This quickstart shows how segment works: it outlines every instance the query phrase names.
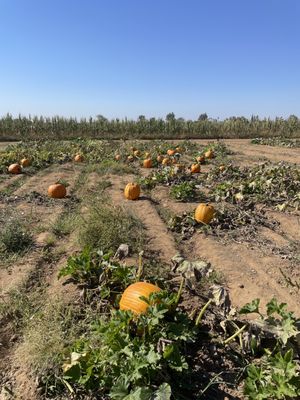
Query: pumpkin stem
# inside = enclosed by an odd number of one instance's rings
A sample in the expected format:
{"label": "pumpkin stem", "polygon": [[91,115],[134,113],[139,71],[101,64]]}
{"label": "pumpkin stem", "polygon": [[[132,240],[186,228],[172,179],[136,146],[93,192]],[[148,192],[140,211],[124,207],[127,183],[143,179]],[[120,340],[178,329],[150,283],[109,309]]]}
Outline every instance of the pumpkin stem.
{"label": "pumpkin stem", "polygon": [[175,304],[178,305],[183,289],[185,283],[185,279],[186,278],[182,277],[179,289],[176,297]]}
{"label": "pumpkin stem", "polygon": [[198,326],[202,318],[202,317],[204,314],[209,305],[212,303],[213,299],[209,299],[207,303],[204,305],[199,314],[196,320],[195,325]]}
{"label": "pumpkin stem", "polygon": [[139,251],[138,267],[137,273],[136,276],[136,281],[138,282],[140,280],[143,270],[143,262],[142,264],[143,251],[141,251],[140,253]]}
{"label": "pumpkin stem", "polygon": [[235,337],[239,335],[244,331],[247,326],[248,325],[243,325],[241,328],[236,331],[233,335],[228,338],[223,342],[225,346],[227,344],[234,339],[235,339]]}

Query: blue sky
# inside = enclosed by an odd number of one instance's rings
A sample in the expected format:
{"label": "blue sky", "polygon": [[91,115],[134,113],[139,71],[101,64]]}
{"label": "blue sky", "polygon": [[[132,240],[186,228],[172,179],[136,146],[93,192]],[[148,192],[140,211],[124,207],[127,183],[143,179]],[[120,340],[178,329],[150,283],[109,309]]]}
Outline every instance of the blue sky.
{"label": "blue sky", "polygon": [[196,118],[205,111],[210,117],[223,118],[234,115],[285,116],[292,114],[300,115],[300,0],[92,0],[0,0],[0,114],[51,115],[86,117],[101,114],[109,118],[120,117],[135,118],[139,115],[162,117],[172,111],[177,117]]}

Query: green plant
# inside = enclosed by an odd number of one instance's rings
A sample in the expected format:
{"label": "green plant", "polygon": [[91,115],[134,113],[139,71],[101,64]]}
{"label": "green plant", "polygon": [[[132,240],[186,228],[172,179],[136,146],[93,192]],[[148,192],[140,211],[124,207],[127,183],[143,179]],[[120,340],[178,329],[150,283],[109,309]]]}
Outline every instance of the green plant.
{"label": "green plant", "polygon": [[[176,397],[176,393],[181,391],[180,382],[184,381],[183,376],[188,372],[189,368],[185,355],[184,344],[194,341],[196,331],[191,322],[185,314],[179,311],[170,310],[177,296],[169,296],[164,292],[151,294],[150,305],[147,313],[135,318],[132,313],[125,311],[113,311],[111,317],[106,319],[102,317],[95,322],[90,337],[83,337],[75,343],[72,349],[70,358],[64,366],[64,379],[68,382],[73,383],[91,390],[99,396],[109,393],[110,398],[117,399],[170,399],[171,393]],[[159,298],[159,302],[154,300]]]}
{"label": "green plant", "polygon": [[33,238],[31,234],[26,226],[19,216],[7,216],[7,218],[4,218],[3,223],[0,228],[0,252],[3,254],[12,254],[10,253],[20,254],[31,247],[33,244]]}
{"label": "green plant", "polygon": [[189,182],[183,182],[178,184],[172,185],[170,192],[171,197],[175,198],[176,200],[185,201],[190,201],[195,199],[197,194],[196,188],[196,184],[193,180]]}
{"label": "green plant", "polygon": [[[291,347],[293,339],[300,333],[297,327],[297,322],[293,313],[288,311],[285,303],[278,303],[274,297],[267,305],[267,315],[265,316],[261,313],[259,306],[260,300],[256,299],[242,307],[240,314],[256,313],[260,316],[262,328],[273,334],[276,339],[275,344],[271,349],[265,349],[265,354],[259,361],[249,364],[246,371],[247,375],[244,388],[244,392],[251,400],[276,399],[282,399],[295,398],[300,395],[300,371],[296,361],[293,360],[294,354]],[[258,345],[254,337],[251,344],[254,351]]]}

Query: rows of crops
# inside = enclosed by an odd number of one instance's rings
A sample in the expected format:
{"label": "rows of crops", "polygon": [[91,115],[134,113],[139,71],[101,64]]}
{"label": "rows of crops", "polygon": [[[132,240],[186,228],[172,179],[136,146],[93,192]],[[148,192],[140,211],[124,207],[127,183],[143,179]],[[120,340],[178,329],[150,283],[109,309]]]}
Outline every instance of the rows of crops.
{"label": "rows of crops", "polygon": [[[299,297],[299,238],[283,231],[283,226],[272,216],[274,212],[297,221],[300,207],[300,170],[297,164],[268,161],[242,167],[236,163],[233,151],[223,143],[195,144],[190,141],[112,142],[78,139],[73,141],[59,142],[46,141],[22,143],[8,147],[0,153],[0,192],[1,212],[0,243],[0,279],[16,279],[27,261],[28,274],[11,289],[0,293],[0,340],[8,349],[0,347],[1,365],[0,382],[4,399],[18,398],[22,390],[31,399],[124,399],[128,400],[181,399],[287,399],[300,397],[299,338],[300,323],[295,306]],[[195,248],[207,239],[213,242],[215,251],[239,244],[253,248],[258,252],[261,246],[273,262],[288,267],[275,275],[280,281],[279,298],[267,297],[277,285],[261,290],[261,300],[253,295],[250,301],[242,305],[227,286],[231,279],[211,262],[219,258],[200,257]],[[267,229],[271,238],[283,235],[280,242],[263,241],[262,230]],[[241,274],[240,290],[252,280]],[[291,299],[294,314],[285,303]],[[230,261],[234,254],[227,253],[226,257]],[[241,267],[249,260],[240,260]],[[27,378],[20,384],[20,375]]]}
{"label": "rows of crops", "polygon": [[110,120],[100,115],[96,118],[82,119],[55,117],[51,118],[37,117],[26,117],[20,116],[15,118],[8,114],[0,119],[0,137],[4,140],[37,140],[42,138],[47,139],[63,139],[79,137],[109,139],[135,139],[150,139],[199,138],[245,138],[262,136],[267,137],[273,136],[298,137],[300,132],[300,120],[293,114],[289,118],[263,119],[253,115],[250,119],[243,117],[231,117],[222,121],[208,118],[206,114],[201,114],[197,120],[186,120],[176,117],[174,113],[170,113],[164,118],[147,118],[141,114],[137,120],[119,119]]}

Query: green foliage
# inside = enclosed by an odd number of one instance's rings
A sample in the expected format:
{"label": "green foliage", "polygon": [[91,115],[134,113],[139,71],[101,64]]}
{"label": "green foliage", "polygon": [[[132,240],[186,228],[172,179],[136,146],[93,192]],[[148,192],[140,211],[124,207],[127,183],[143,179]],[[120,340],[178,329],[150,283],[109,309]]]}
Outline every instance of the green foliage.
{"label": "green foliage", "polygon": [[191,182],[183,182],[178,184],[172,185],[170,192],[171,197],[175,198],[174,199],[187,202],[188,201],[195,200],[197,193],[196,187],[196,183],[193,181],[189,181]]}
{"label": "green foliage", "polygon": [[276,137],[272,138],[255,138],[251,140],[251,143],[254,144],[264,145],[275,146],[283,147],[294,148],[300,147],[300,140],[298,139],[291,139],[284,137]]}
{"label": "green foliage", "polygon": [[76,342],[71,352],[71,357],[64,366],[64,379],[92,391],[99,396],[108,392],[111,399],[170,399],[171,389],[173,396],[179,389],[178,384],[184,377],[189,368],[185,355],[184,344],[195,340],[196,331],[187,316],[179,311],[174,311],[176,296],[169,296],[164,292],[150,295],[148,312],[138,317],[134,317],[132,313],[123,311],[114,311],[109,318],[100,318],[94,323],[91,335],[88,339],[86,335]]}
{"label": "green foliage", "polygon": [[86,248],[79,254],[74,256],[70,256],[67,261],[67,265],[60,270],[58,277],[70,276],[74,282],[92,288],[101,287],[101,298],[109,298],[112,290],[115,293],[121,293],[128,285],[134,281],[135,277],[135,269],[132,267],[128,267],[111,260],[111,253],[104,254],[101,250],[93,250]]}
{"label": "green foliage", "polygon": [[262,361],[259,366],[254,364],[250,364],[247,369],[247,377],[245,381],[244,393],[247,395],[250,400],[289,399],[296,399],[300,394],[300,380],[299,369],[296,361],[293,361],[293,350],[291,349],[282,355],[279,351],[274,355],[266,356]]}

